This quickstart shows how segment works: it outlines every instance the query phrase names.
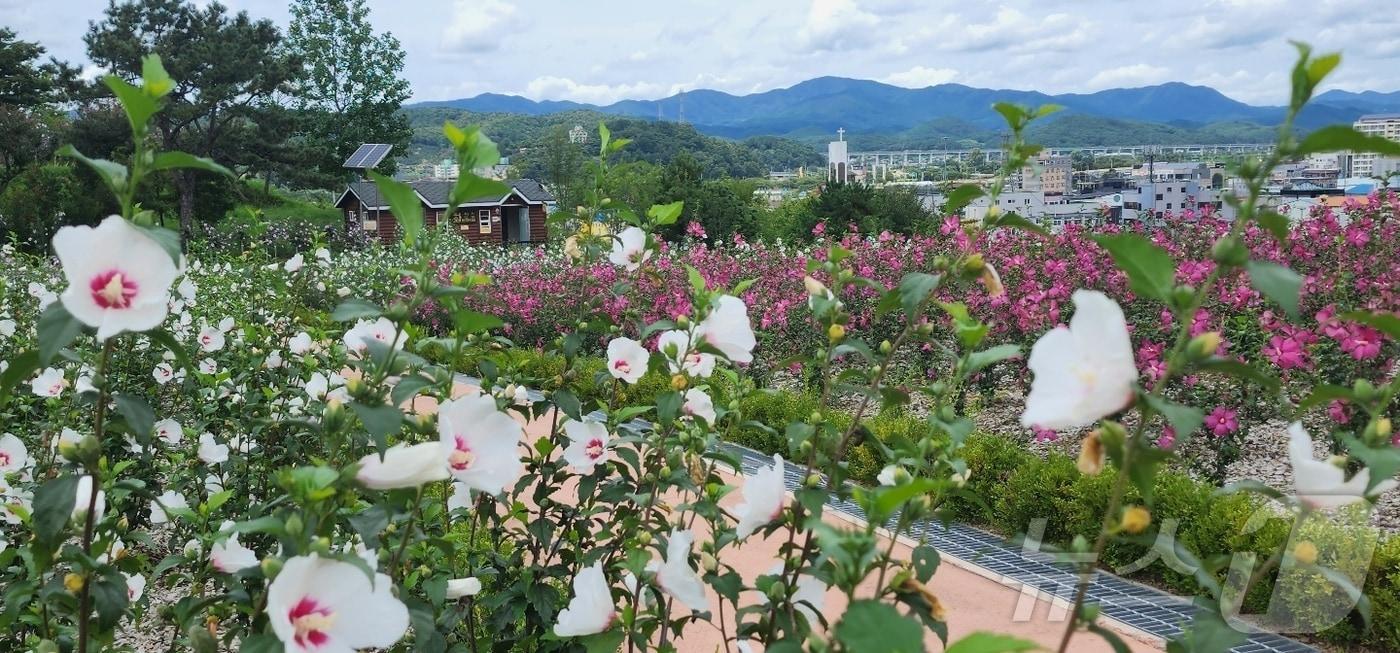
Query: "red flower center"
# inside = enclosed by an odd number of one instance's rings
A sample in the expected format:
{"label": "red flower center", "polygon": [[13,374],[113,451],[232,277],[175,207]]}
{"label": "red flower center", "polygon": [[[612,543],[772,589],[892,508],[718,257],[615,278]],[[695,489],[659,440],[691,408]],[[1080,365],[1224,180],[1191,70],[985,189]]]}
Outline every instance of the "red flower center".
{"label": "red flower center", "polygon": [[629,373],[631,366],[626,360],[620,359],[613,363],[613,368],[621,373],[625,374]]}
{"label": "red flower center", "polygon": [[604,454],[605,444],[600,438],[594,438],[589,441],[586,447],[585,452],[588,457],[593,460],[599,459]]}
{"label": "red flower center", "polygon": [[97,305],[104,309],[126,309],[130,307],[133,299],[137,293],[137,286],[135,282],[118,270],[108,270],[93,277],[90,281],[89,286],[92,298]]}
{"label": "red flower center", "polygon": [[449,464],[451,468],[457,471],[464,471],[470,468],[475,460],[476,456],[471,450],[464,436],[455,436],[455,450],[449,455]]}
{"label": "red flower center", "polygon": [[303,648],[324,646],[330,639],[327,632],[336,618],[329,608],[319,605],[314,598],[307,596],[298,601],[288,613],[288,617],[295,630],[294,637],[297,644]]}

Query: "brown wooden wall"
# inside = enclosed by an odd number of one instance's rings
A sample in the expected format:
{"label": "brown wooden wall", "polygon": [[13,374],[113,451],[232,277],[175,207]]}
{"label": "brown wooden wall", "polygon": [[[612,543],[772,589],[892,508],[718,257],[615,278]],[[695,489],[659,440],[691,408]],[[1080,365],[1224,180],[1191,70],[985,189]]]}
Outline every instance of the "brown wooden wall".
{"label": "brown wooden wall", "polygon": [[[512,196],[503,206],[458,208],[452,215],[450,223],[471,245],[504,245],[506,230],[503,208],[515,209],[527,205]],[[367,215],[371,219],[377,219],[376,235],[382,243],[392,246],[399,238],[396,220],[390,211],[369,210]],[[547,241],[547,217],[544,204],[528,205],[531,243],[543,243]],[[359,200],[351,193],[339,206],[342,210],[347,228],[356,229],[363,228],[359,214],[361,206]],[[425,226],[431,229],[448,222],[446,209],[424,207]],[[478,210],[490,210],[492,222],[489,233],[482,233],[478,220]]]}

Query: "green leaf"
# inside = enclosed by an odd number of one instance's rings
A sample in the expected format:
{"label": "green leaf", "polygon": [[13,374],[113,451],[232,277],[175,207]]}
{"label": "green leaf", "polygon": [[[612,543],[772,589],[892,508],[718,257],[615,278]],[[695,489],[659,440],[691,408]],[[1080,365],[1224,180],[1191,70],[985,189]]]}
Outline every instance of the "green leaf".
{"label": "green leaf", "polygon": [[69,313],[61,301],[54,301],[40,317],[37,325],[39,340],[39,364],[46,365],[52,361],[58,351],[69,346],[85,326]]}
{"label": "green leaf", "polygon": [[501,198],[511,192],[511,187],[501,182],[484,178],[471,174],[460,174],[451,191],[449,202],[455,205],[482,198]]}
{"label": "green leaf", "polygon": [[1213,601],[1198,597],[1195,601],[1197,609],[1190,625],[1179,635],[1168,642],[1167,649],[1168,653],[1215,653],[1229,650],[1246,641],[1246,636],[1232,627],[1221,617],[1218,605]]}
{"label": "green leaf", "polygon": [[369,432],[375,439],[376,445],[381,453],[386,449],[388,436],[398,433],[403,423],[403,416],[400,410],[394,406],[368,406],[355,402],[351,402],[351,407]]}
{"label": "green leaf", "polygon": [[331,315],[332,320],[338,322],[345,322],[354,320],[379,317],[383,315],[383,309],[374,303],[358,298],[354,298],[343,302],[335,308]]}
{"label": "green leaf", "polygon": [[370,170],[369,175],[376,185],[381,195],[388,201],[391,211],[403,228],[405,242],[411,246],[415,243],[424,226],[423,205],[416,191],[409,185]]}
{"label": "green leaf", "polygon": [[41,367],[39,350],[27,350],[7,360],[9,365],[0,375],[0,408],[4,405],[10,396],[14,388],[21,382],[31,377]]}
{"label": "green leaf", "polygon": [[626,634],[619,627],[604,632],[582,637],[579,641],[584,645],[586,653],[617,653]]}
{"label": "green leaf", "polygon": [[1317,129],[1304,137],[1297,150],[1297,154],[1302,155],[1320,152],[1343,151],[1366,153],[1376,153],[1388,156],[1400,156],[1400,143],[1381,136],[1368,135],[1346,125],[1332,125]]}
{"label": "green leaf", "polygon": [[1277,392],[1281,385],[1280,380],[1268,373],[1254,366],[1231,359],[1221,358],[1212,358],[1198,364],[1199,369],[1206,372],[1217,373],[1249,381],[1271,392]]}
{"label": "green leaf", "polygon": [[1007,125],[1014,129],[1019,129],[1029,119],[1029,115],[1026,109],[1020,105],[1008,102],[994,102],[993,109],[1002,116]]}
{"label": "green leaf", "polygon": [[1169,401],[1156,395],[1149,394],[1144,396],[1148,404],[1156,411],[1164,416],[1172,426],[1178,438],[1183,439],[1188,438],[1199,429],[1204,419],[1204,415],[1201,410],[1190,406]]}
{"label": "green leaf", "polygon": [[1312,408],[1335,400],[1354,401],[1354,393],[1350,388],[1328,384],[1320,384],[1315,386],[1309,395],[1297,405],[1297,413],[1300,414]]}
{"label": "green leaf", "polygon": [[261,634],[244,637],[239,648],[240,653],[284,653],[284,647],[280,639],[272,634]]}
{"label": "green leaf", "polygon": [[90,593],[93,600],[98,617],[98,626],[102,631],[114,627],[125,613],[128,603],[128,589],[123,575],[117,568],[108,566],[105,570],[91,585]]}
{"label": "green leaf", "polygon": [[873,522],[882,523],[888,517],[893,515],[894,511],[914,497],[919,496],[938,487],[938,483],[931,479],[925,478],[914,478],[908,482],[892,486],[884,486],[870,490],[874,497],[871,517]]}
{"label": "green leaf", "polygon": [[195,367],[187,349],[170,333],[162,327],[144,333],[152,342],[161,346],[173,354],[180,367],[187,369],[191,369]]}
{"label": "green leaf", "polygon": [[916,272],[907,274],[901,279],[898,289],[900,303],[904,310],[907,318],[912,320],[916,317],[922,305],[932,292],[939,284],[941,278],[937,275]]}
{"label": "green leaf", "polygon": [[393,405],[398,406],[403,404],[418,394],[419,391],[427,387],[434,385],[434,381],[419,374],[411,374],[401,378],[391,392],[391,401]]}
{"label": "green leaf", "polygon": [[994,227],[1016,229],[1033,232],[1042,236],[1049,236],[1050,232],[1044,227],[1025,218],[1013,211],[1002,213],[994,222]]}
{"label": "green leaf", "polygon": [[1254,288],[1281,306],[1290,317],[1296,318],[1298,314],[1302,277],[1288,267],[1266,261],[1251,260],[1246,263],[1245,267]]}
{"label": "green leaf", "polygon": [[973,200],[985,195],[985,190],[980,186],[972,184],[965,184],[948,193],[942,208],[942,213],[948,215],[958,214]]}
{"label": "green leaf", "polygon": [[673,224],[681,216],[684,205],[684,201],[676,201],[671,203],[662,205],[653,205],[648,209],[647,214],[653,221],[656,226],[663,226]]}
{"label": "green leaf", "polygon": [[922,583],[927,583],[933,576],[941,562],[941,557],[937,549],[928,545],[921,545],[913,550],[911,560],[917,579]]}
{"label": "green leaf", "polygon": [[134,395],[122,393],[114,397],[117,410],[127,421],[127,426],[138,441],[145,442],[151,435],[154,429],[155,415],[153,409],[141,398]]}
{"label": "green leaf", "polygon": [[176,151],[168,151],[156,155],[150,168],[151,170],[192,169],[200,170],[214,173],[233,178],[233,172],[227,168],[210,159],[196,156],[187,153]]}
{"label": "green leaf", "polygon": [[77,160],[83,163],[93,170],[104,182],[113,194],[120,195],[125,189],[128,178],[128,170],[126,166],[106,159],[93,159],[84,155],[71,145],[65,145],[56,152],[56,156],[66,156]]}
{"label": "green leaf", "polygon": [[1096,622],[1092,622],[1086,625],[1088,631],[1099,636],[1106,641],[1115,653],[1132,653],[1132,649],[1114,632],[1100,625]]}
{"label": "green leaf", "polygon": [[1164,301],[1169,299],[1175,283],[1175,263],[1169,253],[1143,236],[1135,233],[1121,233],[1094,236],[1093,240],[1107,251],[1113,259],[1117,267],[1128,274],[1131,290],[1137,294]]}
{"label": "green leaf", "polygon": [[944,653],[1016,653],[1036,650],[1040,648],[1036,643],[1007,635],[984,632],[975,632],[947,646]]}
{"label": "green leaf", "polygon": [[1400,316],[1390,313],[1372,313],[1364,311],[1353,311],[1338,316],[1341,320],[1359,323],[1375,328],[1393,339],[1400,340]]}
{"label": "green leaf", "polygon": [[1271,210],[1264,210],[1259,213],[1258,218],[1260,223],[1278,242],[1282,243],[1286,241],[1289,235],[1290,225],[1289,219],[1275,211]]}
{"label": "green leaf", "polygon": [[41,543],[53,544],[57,543],[72,515],[76,498],[76,490],[79,478],[74,475],[65,475],[49,481],[35,491],[32,505],[33,509],[32,517],[35,536]]}
{"label": "green leaf", "polygon": [[582,409],[580,401],[578,397],[570,391],[562,389],[552,393],[551,399],[558,408],[562,412],[571,419],[580,420],[582,416]]}
{"label": "green leaf", "polygon": [[470,334],[484,332],[500,327],[504,324],[502,320],[494,316],[466,309],[459,309],[452,314],[455,328],[459,334]]}
{"label": "green leaf", "polygon": [[154,225],[132,224],[138,229],[158,244],[171,258],[173,263],[179,268],[182,256],[180,236],[177,231]]}
{"label": "green leaf", "polygon": [[985,350],[974,352],[968,356],[967,373],[972,374],[986,367],[1001,361],[1020,356],[1021,350],[1018,345],[1010,344],[1002,344]]}
{"label": "green leaf", "polygon": [[145,133],[150,117],[158,111],[159,106],[155,98],[144,91],[114,75],[108,75],[103,78],[104,84],[112,91],[122,106],[127,116],[134,135],[141,135]]}
{"label": "green leaf", "polygon": [[919,624],[900,614],[893,606],[873,600],[864,599],[851,603],[834,630],[835,637],[849,650],[864,653],[920,653],[924,652],[922,628]]}

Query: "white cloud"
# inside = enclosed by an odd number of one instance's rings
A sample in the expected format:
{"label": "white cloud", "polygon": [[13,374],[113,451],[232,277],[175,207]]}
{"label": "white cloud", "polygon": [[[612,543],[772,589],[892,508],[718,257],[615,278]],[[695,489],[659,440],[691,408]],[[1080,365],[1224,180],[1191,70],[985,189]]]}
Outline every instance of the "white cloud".
{"label": "white cloud", "polygon": [[905,71],[893,73],[879,80],[885,83],[908,88],[922,88],[950,82],[958,76],[958,71],[951,68],[930,68],[917,65]]}
{"label": "white cloud", "polygon": [[664,85],[643,82],[616,85],[580,83],[570,78],[554,76],[543,76],[536,78],[528,83],[522,94],[527,97],[537,100],[570,100],[587,103],[605,105],[624,99],[641,99],[663,97],[670,89]]}
{"label": "white cloud", "polygon": [[523,23],[515,6],[502,0],[454,0],[450,17],[441,32],[440,49],[443,54],[471,52],[489,52],[498,49],[505,38],[518,38],[510,29]]}
{"label": "white cloud", "polygon": [[798,32],[799,42],[809,51],[839,51],[859,49],[873,43],[881,36],[876,29],[880,22],[879,17],[860,8],[851,0],[812,0],[805,22]]}
{"label": "white cloud", "polygon": [[1091,90],[1096,90],[1117,87],[1140,87],[1168,81],[1171,71],[1164,67],[1140,63],[1101,70],[1090,78],[1085,85]]}

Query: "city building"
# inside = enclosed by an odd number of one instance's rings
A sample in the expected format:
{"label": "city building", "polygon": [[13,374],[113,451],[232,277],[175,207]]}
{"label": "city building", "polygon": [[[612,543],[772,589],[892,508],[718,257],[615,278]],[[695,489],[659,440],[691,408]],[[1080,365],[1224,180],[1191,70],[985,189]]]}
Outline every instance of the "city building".
{"label": "city building", "polygon": [[1048,195],[1068,195],[1074,191],[1074,173],[1070,157],[1066,156],[1046,156],[1023,168],[1018,175],[1018,188],[1027,191],[1040,191]]}
{"label": "city building", "polygon": [[432,173],[432,178],[442,180],[456,180],[459,175],[459,164],[449,159],[445,159],[433,166]]}
{"label": "city building", "polygon": [[[1358,118],[1353,125],[1356,130],[1372,136],[1379,136],[1396,141],[1400,141],[1400,113],[1379,113],[1363,115]],[[1371,153],[1356,153],[1351,156],[1351,176],[1360,177],[1370,177],[1376,174],[1375,165],[1378,155]]]}
{"label": "city building", "polygon": [[568,137],[571,143],[578,144],[586,144],[590,138],[588,133],[581,124],[576,124],[568,133]]}

